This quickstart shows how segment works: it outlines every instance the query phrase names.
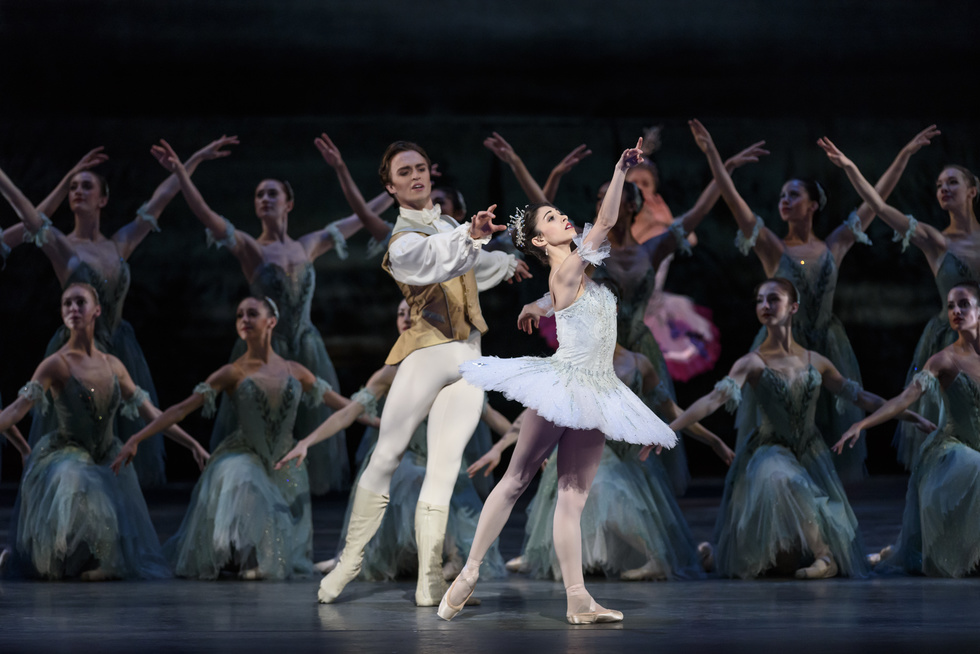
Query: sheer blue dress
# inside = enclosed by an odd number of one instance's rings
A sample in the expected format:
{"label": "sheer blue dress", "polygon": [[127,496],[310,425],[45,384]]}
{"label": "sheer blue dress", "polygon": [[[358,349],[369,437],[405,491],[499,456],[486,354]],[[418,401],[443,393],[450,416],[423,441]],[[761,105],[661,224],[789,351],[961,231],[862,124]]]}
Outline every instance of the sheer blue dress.
{"label": "sheer blue dress", "polygon": [[146,579],[169,577],[172,573],[163,555],[133,468],[127,465],[116,475],[109,467],[123,446],[113,433],[116,413],[125,413],[129,419],[138,417],[137,408],[147,397],[139,388],[128,401],[122,401],[118,380],[114,377],[110,388],[98,391],[72,375],[59,394],[46,395],[38,382],[30,382],[20,392],[34,402],[42,415],[50,413],[57,423],[57,428],[37,440],[27,461],[14,509],[10,541],[13,547],[12,575],[53,579],[76,577],[86,571],[100,567],[109,578]]}

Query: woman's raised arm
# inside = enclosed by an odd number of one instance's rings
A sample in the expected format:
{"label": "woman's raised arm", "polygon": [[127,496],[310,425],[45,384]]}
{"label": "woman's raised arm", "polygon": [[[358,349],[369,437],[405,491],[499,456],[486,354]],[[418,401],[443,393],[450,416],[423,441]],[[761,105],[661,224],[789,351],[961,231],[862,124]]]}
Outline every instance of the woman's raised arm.
{"label": "woman's raised arm", "polygon": [[382,205],[376,197],[371,203],[365,202],[361,193],[353,179],[337,147],[326,133],[322,133],[320,137],[314,139],[314,144],[324,159],[335,171],[346,199],[351,208],[374,239],[379,242],[383,242],[390,234],[391,226],[380,217],[379,211],[383,210]]}
{"label": "woman's raised arm", "polygon": [[253,237],[237,230],[229,221],[211,209],[191,179],[190,175],[178,156],[166,140],[161,139],[160,144],[151,147],[151,153],[165,169],[175,174],[185,199],[194,214],[205,227],[214,241],[227,247],[239,260],[247,279],[252,278],[250,273],[262,263],[262,255],[260,247]]}
{"label": "woman's raised arm", "polygon": [[[641,149],[643,138],[639,138],[635,147],[624,150],[616,166],[592,229],[584,237],[580,246],[583,251],[599,251],[607,237],[609,232],[618,220],[620,204],[626,171],[643,161]],[[577,297],[582,281],[582,277],[589,262],[581,256],[568,256],[551,278],[551,296],[556,311],[571,305]]]}
{"label": "woman's raised arm", "polygon": [[103,152],[105,146],[99,146],[86,153],[66,174],[59,183],[37,207],[38,212],[51,217],[67,196],[71,180],[78,173],[92,168],[108,160],[108,155]]}
{"label": "woman's raised arm", "polygon": [[[181,189],[180,182],[176,174],[171,174],[157,187],[149,200],[139,208],[135,219],[118,230],[112,237],[119,247],[120,253],[124,259],[128,259],[132,252],[152,230],[159,231],[158,220],[163,211]],[[201,162],[226,157],[232,153],[224,148],[230,145],[235,145],[239,143],[237,136],[223,135],[197,151],[183,164],[188,176],[192,175]]]}
{"label": "woman's raised arm", "polygon": [[522,160],[511,145],[498,132],[493,132],[491,136],[486,138],[482,143],[502,161],[510,167],[529,200],[532,204],[541,203],[550,203],[549,199],[527,169]]}
{"label": "woman's raised arm", "polygon": [[584,159],[593,153],[584,143],[575,148],[568,154],[554,167],[546,181],[542,191],[548,202],[554,202],[561,178],[569,172],[574,167]]}
{"label": "woman's raised arm", "polygon": [[2,169],[0,169],[0,192],[17,214],[26,231],[26,237],[44,250],[57,271],[66,270],[69,261],[74,253],[74,249],[71,245],[62,231],[52,226],[50,220],[42,213],[38,211],[30,201],[10,179]]}
{"label": "woman's raised arm", "polygon": [[[834,254],[836,262],[839,264],[844,255],[856,241],[861,240],[866,243],[870,243],[866,236],[861,236],[868,228],[876,215],[869,202],[863,201],[853,215],[857,215],[857,223],[850,217],[833,231],[825,241]],[[941,134],[935,125],[931,125],[919,133],[902,148],[889,167],[873,187],[883,200],[887,200],[904,172],[911,157],[923,147],[930,144],[932,139]]]}
{"label": "woman's raised arm", "polygon": [[[738,192],[709,132],[699,120],[695,119],[688,122],[693,135],[698,146],[706,156],[715,180],[718,184],[721,195],[732,212],[741,233],[742,240],[753,245],[765,271],[775,270],[783,250],[782,240],[764,226]],[[765,142],[759,142],[760,147]]]}
{"label": "woman's raised arm", "polygon": [[905,245],[909,241],[921,249],[931,264],[936,264],[946,249],[946,238],[940,231],[925,223],[919,223],[886,203],[875,189],[864,177],[853,161],[846,157],[842,151],[825,136],[816,142],[825,152],[832,163],[844,170],[855,189],[862,198],[882,220],[900,234],[904,234]]}

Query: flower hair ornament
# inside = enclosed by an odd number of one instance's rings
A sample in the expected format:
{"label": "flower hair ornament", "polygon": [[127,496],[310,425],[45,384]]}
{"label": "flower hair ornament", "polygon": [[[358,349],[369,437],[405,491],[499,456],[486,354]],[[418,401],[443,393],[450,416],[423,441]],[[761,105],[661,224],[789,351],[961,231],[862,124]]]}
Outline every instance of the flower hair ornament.
{"label": "flower hair ornament", "polygon": [[508,227],[515,245],[519,248],[525,247],[523,230],[524,228],[525,213],[526,205],[525,209],[517,208],[514,214],[510,216]]}
{"label": "flower hair ornament", "polygon": [[264,301],[271,310],[274,318],[278,320],[280,316],[279,310],[277,304],[269,297],[265,295]]}

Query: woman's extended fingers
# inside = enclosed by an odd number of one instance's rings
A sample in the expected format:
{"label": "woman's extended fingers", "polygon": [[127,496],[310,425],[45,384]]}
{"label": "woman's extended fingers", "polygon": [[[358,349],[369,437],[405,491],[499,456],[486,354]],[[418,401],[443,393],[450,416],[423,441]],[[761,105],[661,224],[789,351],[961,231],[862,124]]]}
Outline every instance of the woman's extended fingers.
{"label": "woman's extended fingers", "polygon": [[592,151],[584,143],[575,148],[563,159],[562,163],[563,163],[570,167],[577,164],[585,158],[591,155]]}
{"label": "woman's extended fingers", "polygon": [[108,160],[108,155],[104,153],[104,146],[99,146],[94,148],[84,155],[75,167],[76,171],[87,170]]}
{"label": "woman's extended fingers", "polygon": [[211,157],[218,158],[229,156],[232,152],[229,150],[221,149],[231,145],[236,145],[240,143],[237,135],[230,136],[222,135],[221,137],[212,143],[208,149]]}

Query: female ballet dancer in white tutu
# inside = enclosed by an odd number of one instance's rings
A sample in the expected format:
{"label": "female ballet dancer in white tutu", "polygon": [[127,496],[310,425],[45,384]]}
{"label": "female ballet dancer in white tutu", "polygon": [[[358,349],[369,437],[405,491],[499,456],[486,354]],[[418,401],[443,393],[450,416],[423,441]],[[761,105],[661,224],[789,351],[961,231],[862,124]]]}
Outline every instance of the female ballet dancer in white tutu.
{"label": "female ballet dancer in white tutu", "polygon": [[[589,265],[600,265],[610,250],[605,237],[616,222],[626,170],[642,161],[639,140],[636,147],[625,150],[619,161],[594,226],[588,224],[579,238],[565,215],[551,205],[533,205],[515,216],[511,226],[514,243],[520,250],[538,257],[550,266],[549,286],[555,310],[560,347],[551,358],[525,357],[510,359],[483,357],[463,363],[459,370],[467,381],[486,390],[497,390],[528,407],[509,468],[486,501],[467,562],[439,604],[438,615],[449,621],[460,611],[476,585],[483,556],[500,533],[515,504],[546,457],[557,444],[559,491],[554,523],[555,546],[567,595],[567,620],[573,624],[622,621],[623,613],[601,607],[585,589],[582,567],[580,517],[601,458],[605,439],[672,447],[677,437],[614,375],[613,354],[616,342],[616,303],[610,291],[590,281],[585,272]],[[579,247],[572,251],[573,239]]]}

